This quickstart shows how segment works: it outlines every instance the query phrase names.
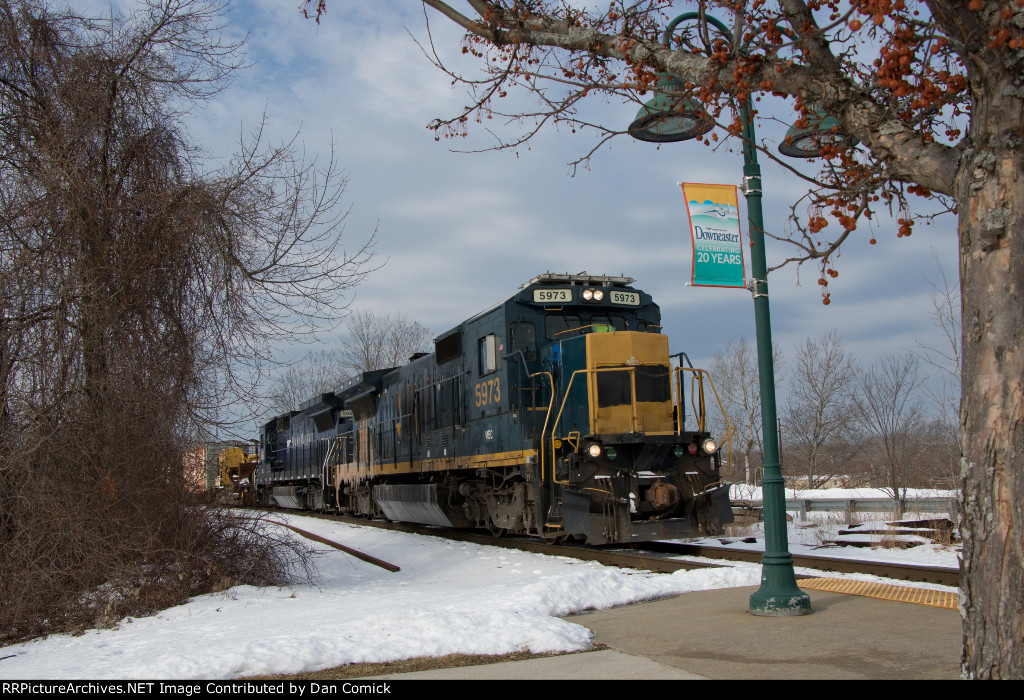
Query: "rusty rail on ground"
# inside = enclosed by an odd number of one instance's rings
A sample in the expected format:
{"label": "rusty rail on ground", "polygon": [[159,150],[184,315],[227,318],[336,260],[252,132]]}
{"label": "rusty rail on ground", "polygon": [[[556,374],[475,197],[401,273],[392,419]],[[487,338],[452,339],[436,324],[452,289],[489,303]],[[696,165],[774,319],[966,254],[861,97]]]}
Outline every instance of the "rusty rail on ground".
{"label": "rusty rail on ground", "polygon": [[362,560],[380,567],[392,572],[396,572],[400,571],[400,567],[345,546],[315,534],[278,521],[268,520],[268,522],[287,528],[306,538],[329,546],[335,548]]}

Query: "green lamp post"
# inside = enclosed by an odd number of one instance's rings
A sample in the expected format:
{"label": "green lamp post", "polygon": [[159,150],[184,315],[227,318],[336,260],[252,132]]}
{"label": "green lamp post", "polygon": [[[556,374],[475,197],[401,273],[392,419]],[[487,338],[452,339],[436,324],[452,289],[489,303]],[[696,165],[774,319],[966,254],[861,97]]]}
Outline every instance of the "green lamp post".
{"label": "green lamp post", "polygon": [[[762,206],[761,173],[756,154],[754,126],[748,98],[741,107],[744,171],[743,189],[747,205],[751,244],[752,281],[750,286],[754,299],[762,420],[764,471],[762,482],[765,541],[760,589],[750,597],[750,613],[761,616],[794,616],[811,613],[810,597],[798,588],[788,544],[784,485],[779,458],[774,373]],[[699,137],[713,128],[714,122],[694,99],[672,98],[662,92],[644,105],[629,128],[629,133],[636,139],[652,142],[682,141]],[[668,47],[673,31],[679,23],[701,18],[697,12],[683,13],[671,21],[664,32],[663,43]],[[657,86],[681,92],[682,85],[674,77],[661,75]],[[721,31],[726,40],[732,41],[727,27],[717,19],[704,14],[704,19]],[[787,140],[790,146],[804,145],[809,149],[817,142],[807,143],[800,133]],[[812,157],[809,150],[800,153],[801,157]],[[834,133],[829,123],[828,134]]]}

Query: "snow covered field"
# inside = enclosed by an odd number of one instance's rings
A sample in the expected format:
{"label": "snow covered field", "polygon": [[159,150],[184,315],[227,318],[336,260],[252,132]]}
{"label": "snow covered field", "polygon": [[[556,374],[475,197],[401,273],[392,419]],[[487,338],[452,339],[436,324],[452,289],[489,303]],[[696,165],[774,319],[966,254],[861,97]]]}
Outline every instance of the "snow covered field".
{"label": "snow covered field", "polygon": [[[725,568],[660,574],[627,571],[579,561],[290,515],[289,523],[402,567],[396,574],[321,545],[318,584],[275,588],[237,587],[224,593],[200,597],[152,617],[123,620],[116,629],[91,631],[78,637],[61,635],[0,648],[0,679],[227,679],[251,675],[310,671],[344,664],[452,654],[502,654],[520,650],[539,652],[587,650],[591,645],[589,630],[558,617],[589,609],[600,609],[698,590],[760,584],[760,565],[736,564]],[[953,549],[927,545],[907,550],[852,550],[849,556],[957,567]],[[798,542],[800,530],[795,529],[791,551],[835,556],[838,549],[814,550],[814,544]]]}
{"label": "snow covered field", "polygon": [[[791,553],[898,563],[923,566],[935,566],[957,569],[959,565],[959,546],[939,546],[922,537],[874,535],[839,535],[840,531],[848,529],[845,513],[807,512],[805,521],[799,521],[799,515],[791,511],[794,522],[789,523],[789,548]],[[803,500],[887,499],[887,495],[880,489],[836,489],[796,490],[786,489],[786,500]],[[886,530],[886,523],[893,521],[892,513],[859,512],[854,517],[862,529]],[[729,547],[763,551],[763,522],[748,528],[730,527],[731,533],[756,536],[759,542],[752,544],[735,541]],[[937,490],[907,490],[907,499],[938,498],[956,500],[956,492]],[[762,497],[760,488],[733,485],[731,499],[760,501]],[[829,541],[865,541],[877,542],[879,546],[868,549],[827,546]],[[908,510],[903,520],[941,518],[950,517],[945,513],[916,513]],[[906,543],[921,543],[909,548],[885,547],[898,539]],[[708,539],[707,544],[720,544],[720,540]],[[738,540],[737,536],[723,539]]]}

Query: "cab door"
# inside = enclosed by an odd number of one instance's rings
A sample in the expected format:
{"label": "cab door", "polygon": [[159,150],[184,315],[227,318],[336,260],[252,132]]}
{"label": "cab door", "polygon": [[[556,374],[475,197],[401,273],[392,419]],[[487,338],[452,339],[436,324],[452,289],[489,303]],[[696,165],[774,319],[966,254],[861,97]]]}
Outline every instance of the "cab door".
{"label": "cab door", "polygon": [[467,325],[467,338],[470,354],[467,370],[467,406],[469,414],[469,449],[471,455],[492,454],[503,451],[501,446],[505,443],[503,414],[508,413],[508,395],[507,362],[502,358],[506,354],[504,334],[499,314]]}

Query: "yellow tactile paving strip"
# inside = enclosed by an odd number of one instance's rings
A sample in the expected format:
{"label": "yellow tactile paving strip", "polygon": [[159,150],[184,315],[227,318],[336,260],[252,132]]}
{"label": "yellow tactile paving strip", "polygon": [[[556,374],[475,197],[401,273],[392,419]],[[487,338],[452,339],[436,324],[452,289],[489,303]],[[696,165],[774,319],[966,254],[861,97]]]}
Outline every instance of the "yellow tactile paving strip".
{"label": "yellow tactile paving strip", "polygon": [[898,585],[837,578],[809,578],[797,580],[799,588],[843,593],[956,610],[958,609],[958,594],[953,592],[931,590]]}

